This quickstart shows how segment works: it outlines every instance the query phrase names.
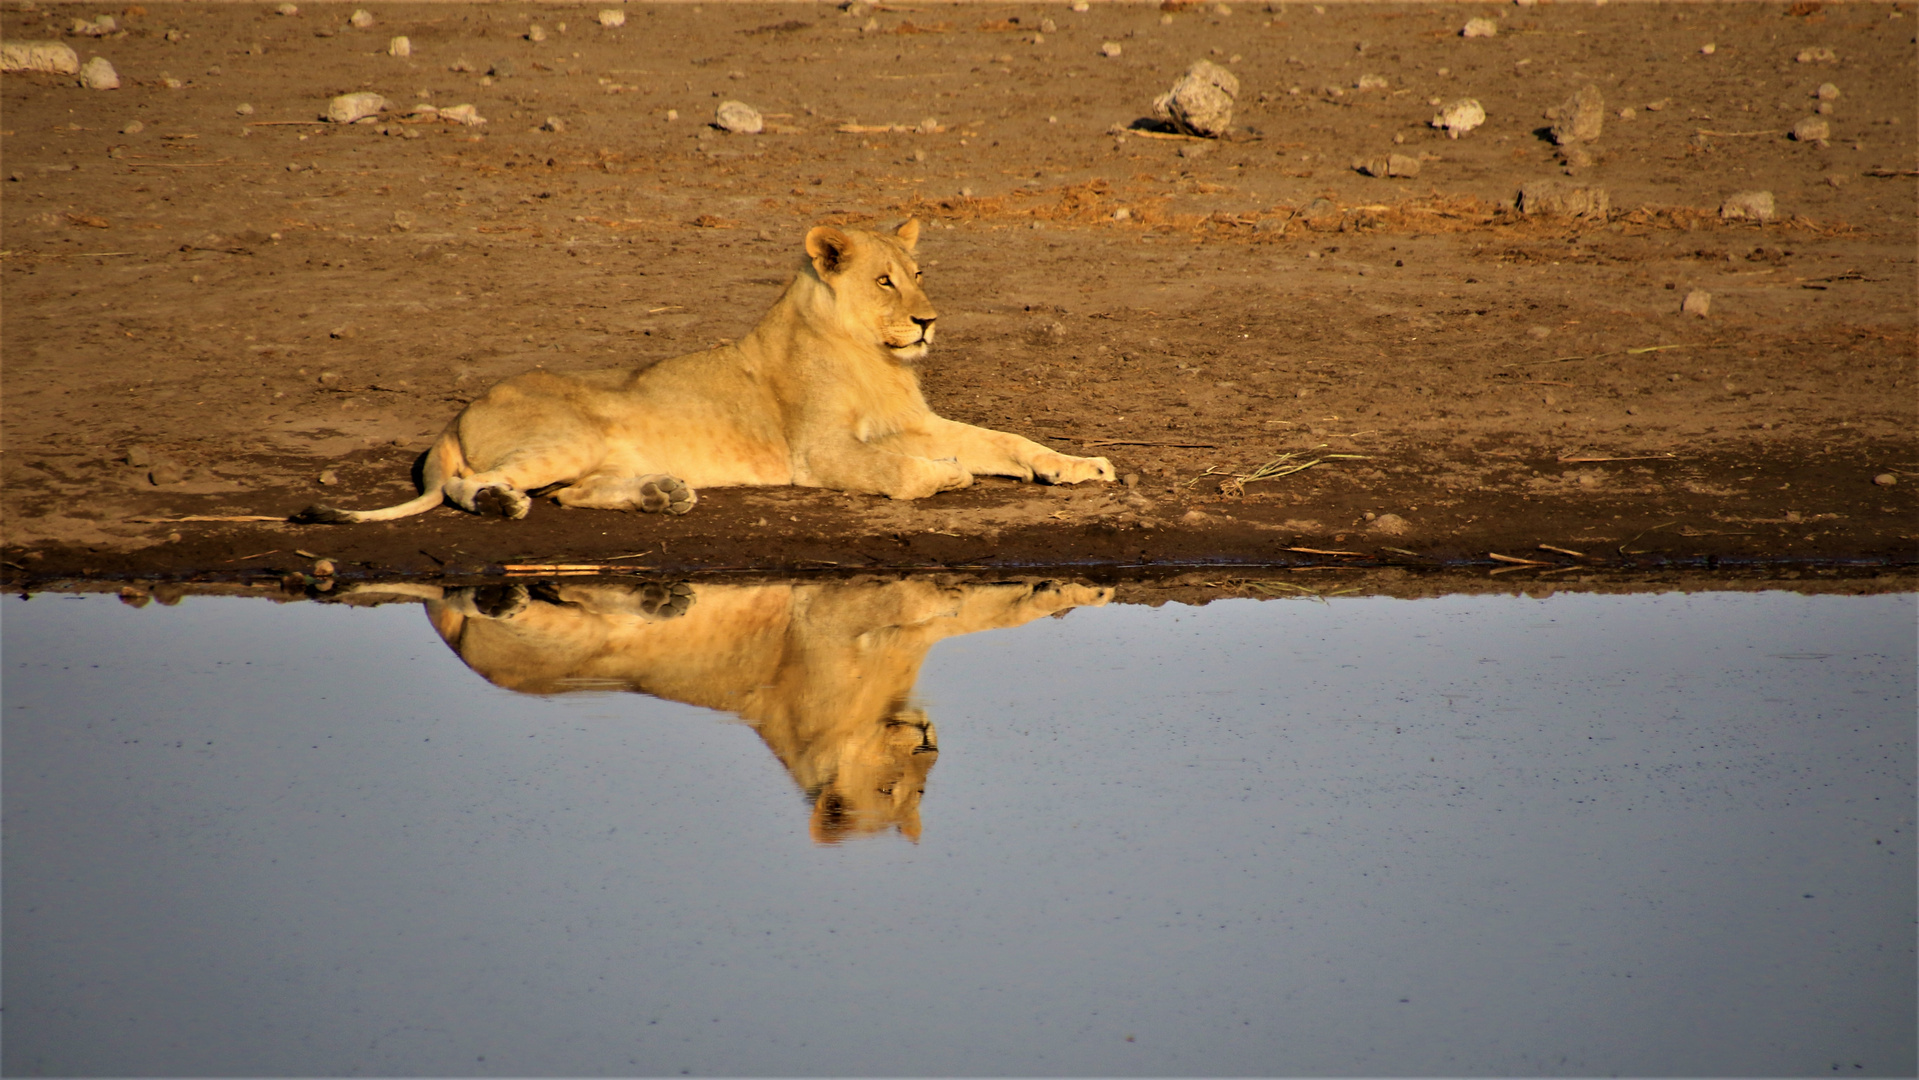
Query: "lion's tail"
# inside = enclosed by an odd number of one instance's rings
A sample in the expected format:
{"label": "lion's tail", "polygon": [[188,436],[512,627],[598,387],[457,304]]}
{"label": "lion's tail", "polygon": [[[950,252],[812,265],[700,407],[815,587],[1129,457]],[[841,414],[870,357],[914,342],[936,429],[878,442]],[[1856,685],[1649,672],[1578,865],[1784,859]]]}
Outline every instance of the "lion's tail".
{"label": "lion's tail", "polygon": [[443,504],[445,482],[462,472],[466,464],[456,431],[451,424],[427,453],[422,470],[422,494],[413,500],[386,508],[362,511],[344,510],[317,503],[292,515],[287,520],[296,523],[341,524],[386,521],[423,513]]}

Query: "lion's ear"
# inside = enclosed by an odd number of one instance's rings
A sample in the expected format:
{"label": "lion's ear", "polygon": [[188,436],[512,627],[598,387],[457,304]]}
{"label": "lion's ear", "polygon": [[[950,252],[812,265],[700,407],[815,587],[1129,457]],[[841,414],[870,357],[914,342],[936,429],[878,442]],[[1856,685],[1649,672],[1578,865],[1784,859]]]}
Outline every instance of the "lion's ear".
{"label": "lion's ear", "polygon": [[830,226],[818,226],[809,231],[805,239],[805,247],[816,269],[822,277],[842,269],[850,258],[852,241],[844,232]]}
{"label": "lion's ear", "polygon": [[900,239],[909,251],[914,250],[920,235],[920,224],[916,218],[909,218],[897,228],[895,235]]}

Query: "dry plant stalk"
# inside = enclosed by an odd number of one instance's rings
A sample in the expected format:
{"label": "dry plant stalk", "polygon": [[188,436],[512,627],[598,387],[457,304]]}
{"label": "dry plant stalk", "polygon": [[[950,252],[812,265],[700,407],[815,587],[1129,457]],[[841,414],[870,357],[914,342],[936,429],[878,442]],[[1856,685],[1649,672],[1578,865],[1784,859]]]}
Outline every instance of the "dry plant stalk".
{"label": "dry plant stalk", "polygon": [[1369,460],[1369,455],[1345,454],[1326,454],[1304,461],[1296,460],[1304,455],[1323,448],[1328,444],[1320,444],[1306,450],[1286,452],[1246,473],[1233,474],[1216,466],[1209,466],[1200,478],[1213,475],[1226,475],[1219,485],[1220,493],[1232,496],[1244,496],[1246,484],[1259,481],[1278,479],[1298,473],[1332,460],[1352,459],[1357,460]]}

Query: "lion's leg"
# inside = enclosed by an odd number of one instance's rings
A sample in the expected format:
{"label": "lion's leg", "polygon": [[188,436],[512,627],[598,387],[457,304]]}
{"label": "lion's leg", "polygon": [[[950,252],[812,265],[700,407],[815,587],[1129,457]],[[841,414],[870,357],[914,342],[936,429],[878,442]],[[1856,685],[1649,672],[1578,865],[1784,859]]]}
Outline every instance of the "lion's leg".
{"label": "lion's leg", "polygon": [[555,492],[554,497],[562,506],[620,510],[635,510],[646,513],[684,514],[695,506],[698,497],[692,488],[677,478],[665,474],[625,475],[594,472]]}
{"label": "lion's leg", "polygon": [[1112,481],[1116,473],[1105,457],[1081,457],[1060,453],[1019,435],[933,417],[923,429],[890,435],[887,445],[902,452],[928,457],[956,459],[961,467],[973,474],[1006,476],[1057,484],[1093,480]]}

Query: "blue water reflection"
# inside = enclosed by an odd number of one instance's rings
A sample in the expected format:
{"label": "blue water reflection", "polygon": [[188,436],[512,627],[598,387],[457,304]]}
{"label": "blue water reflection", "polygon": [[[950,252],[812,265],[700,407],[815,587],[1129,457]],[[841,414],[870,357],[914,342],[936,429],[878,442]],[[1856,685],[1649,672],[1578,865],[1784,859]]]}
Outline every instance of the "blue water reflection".
{"label": "blue water reflection", "polygon": [[[676,614],[638,595],[629,628],[653,641],[650,666],[626,664],[607,627],[555,682],[514,691],[485,636],[507,633],[497,595],[366,607],[197,598],[133,612],[106,597],[9,599],[4,604],[6,1072],[11,1075],[832,1075],[1910,1074],[1915,1070],[1914,598],[1733,594],[1244,601],[1151,609],[1076,595],[1070,616],[935,625],[982,598],[964,593],[928,608],[898,594],[743,593],[697,584]],[[821,832],[820,796],[841,767],[790,753],[767,733],[767,706],[809,694],[800,717],[864,712],[862,693],[939,731],[912,815]],[[711,710],[613,686],[701,696],[659,681],[674,635],[770,604],[780,609],[778,643],[699,638],[720,672],[787,656]],[[768,697],[799,653],[830,648],[840,683],[804,679]],[[617,598],[534,592],[524,603],[622,610]],[[531,639],[580,643],[572,622]],[[826,742],[851,768],[869,751]]]}

